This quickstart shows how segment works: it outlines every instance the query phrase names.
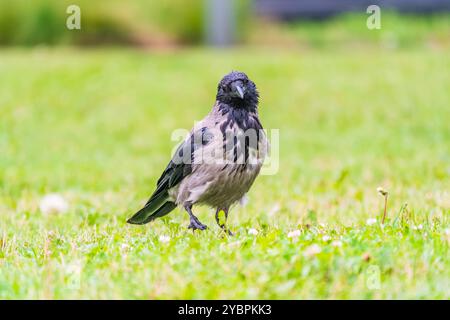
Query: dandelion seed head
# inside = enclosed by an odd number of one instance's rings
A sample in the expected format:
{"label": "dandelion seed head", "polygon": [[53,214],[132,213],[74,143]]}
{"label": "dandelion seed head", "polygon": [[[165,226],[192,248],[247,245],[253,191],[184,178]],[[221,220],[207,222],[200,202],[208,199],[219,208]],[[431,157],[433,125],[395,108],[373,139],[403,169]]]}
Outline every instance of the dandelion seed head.
{"label": "dandelion seed head", "polygon": [[41,212],[45,214],[56,214],[68,212],[69,206],[67,202],[61,195],[57,194],[48,194],[43,197],[40,202],[39,207]]}
{"label": "dandelion seed head", "polygon": [[388,193],[384,188],[380,187],[378,187],[377,190],[378,193],[383,196],[387,196],[388,194]]}

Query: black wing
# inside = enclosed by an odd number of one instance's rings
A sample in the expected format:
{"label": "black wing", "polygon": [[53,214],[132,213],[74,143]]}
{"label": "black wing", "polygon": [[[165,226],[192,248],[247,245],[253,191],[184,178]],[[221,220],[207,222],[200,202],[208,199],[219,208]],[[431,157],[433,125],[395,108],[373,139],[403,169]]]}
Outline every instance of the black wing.
{"label": "black wing", "polygon": [[126,222],[134,224],[144,224],[153,220],[158,217],[164,216],[174,209],[176,206],[169,198],[168,190],[174,187],[178,184],[188,175],[192,172],[193,154],[199,147],[208,143],[210,139],[210,136],[206,127],[205,127],[196,132],[201,135],[201,139],[195,139],[194,133],[179,146],[173,157],[157,182],[157,187],[152,195],[143,208]]}

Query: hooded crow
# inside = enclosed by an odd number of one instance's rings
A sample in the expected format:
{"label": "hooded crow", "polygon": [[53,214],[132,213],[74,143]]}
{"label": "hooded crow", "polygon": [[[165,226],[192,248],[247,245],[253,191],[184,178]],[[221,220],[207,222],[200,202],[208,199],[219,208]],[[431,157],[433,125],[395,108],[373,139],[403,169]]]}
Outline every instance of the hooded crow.
{"label": "hooded crow", "polygon": [[178,206],[182,206],[187,212],[190,218],[189,228],[195,230],[204,230],[208,228],[193,214],[192,209],[194,205],[208,205],[216,210],[215,217],[218,225],[228,234],[233,235],[219,219],[219,212],[224,211],[226,221],[230,207],[241,199],[249,190],[260,171],[267,152],[268,145],[265,133],[258,117],[258,109],[259,94],[255,84],[249,79],[245,73],[234,71],[225,76],[219,83],[215,103],[211,112],[202,120],[195,125],[186,139],[178,148],[173,157],[157,182],[156,189],[144,207],[132,216],[127,222],[133,224],[144,224],[166,215]]}

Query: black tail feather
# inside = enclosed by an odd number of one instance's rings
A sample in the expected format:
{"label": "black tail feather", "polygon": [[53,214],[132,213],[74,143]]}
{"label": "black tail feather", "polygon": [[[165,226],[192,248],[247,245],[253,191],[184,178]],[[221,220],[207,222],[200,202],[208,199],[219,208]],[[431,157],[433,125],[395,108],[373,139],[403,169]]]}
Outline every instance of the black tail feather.
{"label": "black tail feather", "polygon": [[154,220],[157,218],[163,217],[164,216],[171,212],[172,210],[176,208],[176,204],[174,202],[170,202],[168,201],[161,207],[147,218],[148,219],[144,221],[143,224],[145,224]]}
{"label": "black tail feather", "polygon": [[168,192],[161,192],[152,196],[145,206],[131,217],[131,218],[127,220],[127,223],[134,224],[145,224],[159,217],[166,215],[176,207],[175,203],[168,201]]}

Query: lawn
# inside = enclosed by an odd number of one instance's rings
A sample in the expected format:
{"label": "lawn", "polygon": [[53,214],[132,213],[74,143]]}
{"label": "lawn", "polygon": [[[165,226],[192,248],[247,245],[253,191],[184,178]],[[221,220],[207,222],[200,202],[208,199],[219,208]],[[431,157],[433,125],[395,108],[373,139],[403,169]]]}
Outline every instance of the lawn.
{"label": "lawn", "polygon": [[[71,298],[155,299],[172,298],[265,298],[269,299],[352,298],[450,298],[449,228],[450,198],[450,49],[385,49],[328,51],[324,50],[239,49],[218,51],[197,48],[153,53],[129,49],[103,49],[89,50],[36,48],[32,49],[3,49],[0,53],[0,298],[66,299]],[[228,224],[235,237],[224,237],[215,223],[213,210],[200,207],[194,211],[210,229],[194,234],[186,229],[190,219],[180,208],[165,218],[144,226],[127,225],[124,221],[145,203],[177,142],[170,140],[173,129],[189,128],[209,111],[213,103],[218,80],[232,69],[244,70],[257,84],[261,93],[260,116],[266,129],[280,129],[279,171],[274,175],[260,176],[251,190],[248,203],[231,210]],[[69,210],[64,213],[45,214],[38,205],[47,193],[59,193],[69,202]],[[386,222],[381,224],[384,199],[377,191],[378,186],[389,192]]]}

